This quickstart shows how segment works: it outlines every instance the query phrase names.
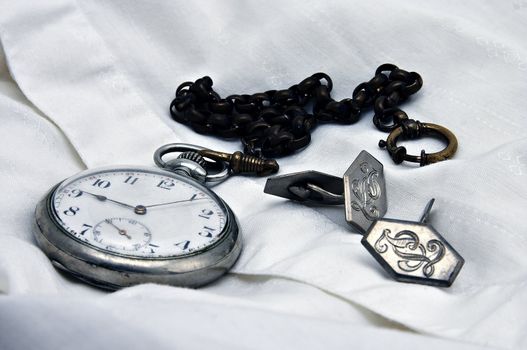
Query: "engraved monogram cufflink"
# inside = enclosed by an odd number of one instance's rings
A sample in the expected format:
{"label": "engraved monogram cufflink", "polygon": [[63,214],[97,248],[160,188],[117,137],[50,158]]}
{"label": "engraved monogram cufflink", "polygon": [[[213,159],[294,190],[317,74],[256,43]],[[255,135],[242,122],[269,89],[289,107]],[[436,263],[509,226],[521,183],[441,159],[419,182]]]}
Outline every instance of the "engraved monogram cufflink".
{"label": "engraved monogram cufflink", "polygon": [[432,198],[428,203],[419,222],[406,221],[395,219],[377,219],[363,237],[361,242],[364,246],[383,268],[397,281],[444,287],[450,287],[464,264],[464,260],[459,254],[433,227],[426,222],[434,201]]}
{"label": "engraved monogram cufflink", "polygon": [[436,286],[447,287],[453,283],[464,263],[463,259],[447,241],[430,225],[426,221],[434,201],[429,202],[420,221],[415,222],[393,219],[382,219],[387,210],[386,188],[382,164],[370,154],[363,150],[347,170],[342,178],[315,171],[306,171],[272,177],[267,180],[264,192],[299,202],[329,205],[339,205],[344,204],[346,221],[363,235],[362,244],[393,278],[398,281]]}
{"label": "engraved monogram cufflink", "polygon": [[363,234],[370,226],[373,221],[384,216],[387,210],[387,200],[385,182],[382,163],[381,163],[369,153],[363,150],[353,162],[344,174],[343,179],[344,185],[345,211],[346,221],[357,229]]}

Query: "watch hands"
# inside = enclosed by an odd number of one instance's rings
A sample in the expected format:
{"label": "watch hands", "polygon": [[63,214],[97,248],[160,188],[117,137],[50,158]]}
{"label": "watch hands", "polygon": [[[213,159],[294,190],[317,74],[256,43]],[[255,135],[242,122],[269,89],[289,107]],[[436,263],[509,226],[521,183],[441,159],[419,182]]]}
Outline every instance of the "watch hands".
{"label": "watch hands", "polygon": [[127,234],[127,231],[123,229],[120,228],[113,223],[112,220],[108,219],[106,219],[105,222],[110,225],[117,229],[119,234],[124,236],[128,238],[129,239],[131,239],[131,236]]}
{"label": "watch hands", "polygon": [[91,193],[87,191],[81,190],[83,192],[92,196],[93,196],[100,201],[109,201],[126,207],[134,209],[137,207],[121,202],[111,199],[103,195],[102,195]]}
{"label": "watch hands", "polygon": [[160,206],[174,204],[178,203],[194,201],[202,199],[206,199],[204,198],[196,198],[192,197],[192,198],[184,200],[175,201],[171,202],[162,203],[150,205],[144,206],[147,208],[155,207]]}
{"label": "watch hands", "polygon": [[116,200],[111,199],[103,195],[96,194],[86,191],[81,191],[92,196],[101,201],[108,201],[133,209],[135,213],[139,215],[143,215],[147,213],[147,208],[162,206],[167,205],[180,203],[193,201],[202,199],[206,198],[195,198],[195,195],[188,199],[157,204],[149,205],[148,206],[140,205],[133,206]]}

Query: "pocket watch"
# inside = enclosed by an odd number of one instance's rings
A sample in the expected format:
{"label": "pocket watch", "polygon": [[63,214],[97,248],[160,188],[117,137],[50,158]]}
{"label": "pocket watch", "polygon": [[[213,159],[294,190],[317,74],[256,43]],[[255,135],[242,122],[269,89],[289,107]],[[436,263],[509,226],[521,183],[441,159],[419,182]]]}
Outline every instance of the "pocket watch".
{"label": "pocket watch", "polygon": [[[225,180],[230,174],[251,172],[262,176],[277,171],[279,167],[274,160],[263,160],[237,152],[231,155],[188,144],[167,144],[155,151],[154,159],[159,168],[135,166],[116,166],[85,170],[59,183],[48,192],[36,207],[36,239],[39,246],[55,266],[90,284],[111,290],[142,283],[155,283],[189,287],[197,287],[213,281],[229,270],[239,257],[242,247],[242,239],[236,217],[227,204],[205,185]],[[164,162],[163,155],[174,152],[181,152],[177,158]]]}

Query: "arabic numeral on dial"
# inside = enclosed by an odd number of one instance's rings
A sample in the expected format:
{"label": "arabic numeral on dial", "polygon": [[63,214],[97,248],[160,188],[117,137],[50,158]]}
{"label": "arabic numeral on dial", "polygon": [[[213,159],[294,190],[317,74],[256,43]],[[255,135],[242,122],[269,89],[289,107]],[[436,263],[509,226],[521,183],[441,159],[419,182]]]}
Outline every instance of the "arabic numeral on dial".
{"label": "arabic numeral on dial", "polygon": [[131,176],[128,176],[124,182],[125,183],[132,185],[134,185],[139,179],[139,178]]}
{"label": "arabic numeral on dial", "polygon": [[70,191],[68,195],[69,197],[73,197],[75,198],[79,197],[84,193],[79,189],[74,189]]}
{"label": "arabic numeral on dial", "polygon": [[213,232],[216,230],[213,228],[211,228],[207,226],[204,226],[202,231],[201,231],[198,233],[199,235],[204,237],[211,238],[213,236]]}
{"label": "arabic numeral on dial", "polygon": [[214,213],[212,210],[206,209],[202,209],[199,215],[198,216],[206,219],[210,219]]}
{"label": "arabic numeral on dial", "polygon": [[110,187],[111,183],[109,181],[105,180],[98,179],[91,185],[93,186],[101,188],[106,188]]}
{"label": "arabic numeral on dial", "polygon": [[177,246],[183,250],[186,250],[189,246],[191,242],[189,240],[185,240],[185,241],[180,242],[173,245]]}
{"label": "arabic numeral on dial", "polygon": [[80,209],[80,208],[72,206],[73,207],[71,207],[63,212],[65,215],[69,216],[73,216],[77,214],[77,213]]}
{"label": "arabic numeral on dial", "polygon": [[93,227],[92,225],[84,224],[82,226],[83,231],[82,229],[80,232],[80,234],[83,235]]}
{"label": "arabic numeral on dial", "polygon": [[169,190],[176,185],[175,184],[175,183],[169,180],[161,180],[157,185],[157,187],[164,189]]}

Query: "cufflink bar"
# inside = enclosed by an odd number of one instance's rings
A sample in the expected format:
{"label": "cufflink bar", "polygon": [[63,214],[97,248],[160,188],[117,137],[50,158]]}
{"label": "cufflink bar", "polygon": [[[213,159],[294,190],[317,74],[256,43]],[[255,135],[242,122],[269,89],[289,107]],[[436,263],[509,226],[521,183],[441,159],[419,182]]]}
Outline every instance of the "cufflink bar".
{"label": "cufflink bar", "polygon": [[306,171],[272,177],[267,180],[264,192],[270,194],[305,203],[329,205],[340,205],[344,204],[346,221],[363,235],[373,222],[373,221],[384,216],[387,209],[387,203],[385,182],[382,164],[364,149],[353,162],[344,174],[343,178],[338,177],[315,171]]}

